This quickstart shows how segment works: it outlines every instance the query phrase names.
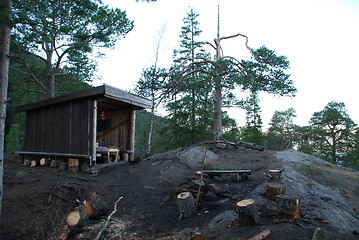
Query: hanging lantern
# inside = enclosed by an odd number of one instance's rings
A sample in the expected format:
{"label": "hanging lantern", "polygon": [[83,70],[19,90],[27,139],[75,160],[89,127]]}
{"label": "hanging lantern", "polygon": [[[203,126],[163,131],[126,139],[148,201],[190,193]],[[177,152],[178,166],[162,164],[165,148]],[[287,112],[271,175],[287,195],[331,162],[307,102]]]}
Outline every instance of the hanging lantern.
{"label": "hanging lantern", "polygon": [[104,111],[102,111],[99,116],[99,120],[105,120],[105,115]]}

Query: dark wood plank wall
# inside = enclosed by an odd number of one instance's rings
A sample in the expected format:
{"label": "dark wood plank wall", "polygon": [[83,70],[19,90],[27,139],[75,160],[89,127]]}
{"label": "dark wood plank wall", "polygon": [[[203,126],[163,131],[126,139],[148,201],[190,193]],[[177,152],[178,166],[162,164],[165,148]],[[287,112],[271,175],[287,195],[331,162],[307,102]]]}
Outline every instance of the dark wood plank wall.
{"label": "dark wood plank wall", "polygon": [[85,100],[56,105],[34,110],[27,111],[26,122],[25,151],[38,152],[65,153],[91,155],[92,135],[91,130],[93,115],[93,100],[89,99],[85,99]]}
{"label": "dark wood plank wall", "polygon": [[100,146],[109,146],[120,147],[121,151],[129,149],[129,132],[131,128],[131,109],[125,109],[109,112],[105,112],[106,119],[112,119],[112,128],[97,132],[97,141]]}

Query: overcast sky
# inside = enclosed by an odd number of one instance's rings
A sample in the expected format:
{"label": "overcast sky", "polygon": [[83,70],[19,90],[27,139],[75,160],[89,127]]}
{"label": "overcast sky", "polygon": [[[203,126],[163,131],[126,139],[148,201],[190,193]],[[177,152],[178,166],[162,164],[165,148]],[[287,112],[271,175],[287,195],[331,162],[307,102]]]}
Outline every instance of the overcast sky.
{"label": "overcast sky", "polygon": [[[174,49],[179,47],[179,37],[184,18],[191,7],[199,14],[199,27],[202,31],[201,38],[212,43],[216,36],[217,26],[217,6],[220,6],[220,33],[222,37],[241,33],[249,36],[249,47],[257,48],[263,45],[275,51],[277,55],[287,55],[291,67],[289,71],[298,91],[295,98],[273,96],[268,94],[261,94],[262,118],[266,127],[276,110],[285,110],[292,106],[297,112],[296,123],[303,126],[308,124],[310,118],[314,112],[322,110],[327,103],[334,100],[345,103],[350,117],[359,125],[359,113],[357,105],[359,101],[359,0],[220,0],[158,0],[154,3],[138,2],[134,0],[103,0],[106,4],[126,11],[129,19],[134,20],[134,29],[128,34],[126,38],[119,41],[114,50],[105,50],[106,58],[99,60],[98,74],[103,80],[94,82],[95,86],[105,83],[126,90],[133,89],[135,84],[140,77],[143,69],[150,67],[154,62],[155,58],[156,46],[159,42],[159,37],[162,31],[163,35],[160,43],[159,60],[159,67],[169,67],[172,62],[172,54]],[[239,59],[248,58],[248,53],[244,47],[244,39],[238,38],[221,42],[225,55],[233,56]],[[230,116],[235,118],[240,126],[245,125],[244,112],[237,109],[229,109]],[[234,92],[239,99],[244,93]]]}

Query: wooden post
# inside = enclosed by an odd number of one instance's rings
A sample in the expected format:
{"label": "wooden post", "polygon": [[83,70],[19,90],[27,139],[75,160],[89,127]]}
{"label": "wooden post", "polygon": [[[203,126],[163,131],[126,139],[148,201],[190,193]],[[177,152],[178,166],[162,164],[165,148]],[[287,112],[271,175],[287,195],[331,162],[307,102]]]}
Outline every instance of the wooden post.
{"label": "wooden post", "polygon": [[[135,130],[136,110],[132,109],[130,114],[131,114],[130,124],[129,137],[129,147],[128,151],[129,155],[129,161],[133,161],[134,159],[135,140]],[[126,151],[126,149],[122,149],[125,151]]]}
{"label": "wooden post", "polygon": [[179,210],[180,216],[179,218],[188,218],[196,214],[195,203],[194,199],[191,193],[189,192],[181,192],[177,197],[177,202]]}
{"label": "wooden post", "polygon": [[300,198],[290,197],[286,195],[278,195],[276,198],[277,205],[278,217],[287,219],[292,220],[299,219],[300,217]]}
{"label": "wooden post", "polygon": [[97,104],[97,100],[93,100],[93,114],[92,133],[92,153],[92,161],[90,161],[90,167],[91,167],[96,164],[96,156],[97,138]]}
{"label": "wooden post", "polygon": [[254,225],[256,222],[256,215],[257,213],[255,205],[255,201],[252,199],[248,199],[240,201],[239,201],[236,206],[236,210],[239,218],[239,223],[242,225]]}
{"label": "wooden post", "polygon": [[266,189],[266,195],[268,199],[272,200],[276,200],[276,196],[279,195],[284,195],[285,193],[285,186],[283,184],[277,183],[269,183]]}

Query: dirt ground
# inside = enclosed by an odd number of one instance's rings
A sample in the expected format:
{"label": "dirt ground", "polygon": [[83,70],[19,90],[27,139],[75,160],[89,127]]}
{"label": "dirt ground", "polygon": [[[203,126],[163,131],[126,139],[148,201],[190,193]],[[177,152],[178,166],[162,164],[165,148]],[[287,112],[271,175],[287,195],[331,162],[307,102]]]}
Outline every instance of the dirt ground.
{"label": "dirt ground", "polygon": [[[22,165],[22,160],[18,155],[8,154],[4,165],[4,187],[2,239],[10,240],[21,239],[57,239],[64,225],[65,215],[93,192],[97,192],[110,206],[110,212],[119,196],[124,198],[117,204],[117,211],[100,239],[186,239],[184,232],[194,230],[200,233],[206,239],[247,239],[268,228],[271,233],[266,239],[311,239],[316,229],[320,239],[359,239],[359,172],[335,166],[313,157],[293,150],[281,152],[254,150],[231,144],[206,143],[204,144],[176,150],[152,156],[136,164],[120,162],[99,166],[97,174],[81,172],[75,173],[49,167],[38,167],[30,168]],[[215,194],[203,190],[196,216],[185,219],[179,219],[179,212],[175,200],[178,193],[187,189],[195,179],[195,171],[199,170],[203,159],[206,166],[225,169],[250,169],[252,173],[247,180],[236,182],[223,178],[206,179],[205,183],[209,182],[229,187],[222,192]],[[286,194],[301,198],[301,219],[291,223],[287,222],[275,223],[275,203],[265,198],[265,173],[270,169],[285,169],[283,173],[283,183],[286,187]],[[256,200],[259,217],[255,226],[240,226],[234,207],[238,201],[249,198]],[[67,239],[93,239],[104,224],[106,219],[93,219],[84,227],[71,233]]]}

